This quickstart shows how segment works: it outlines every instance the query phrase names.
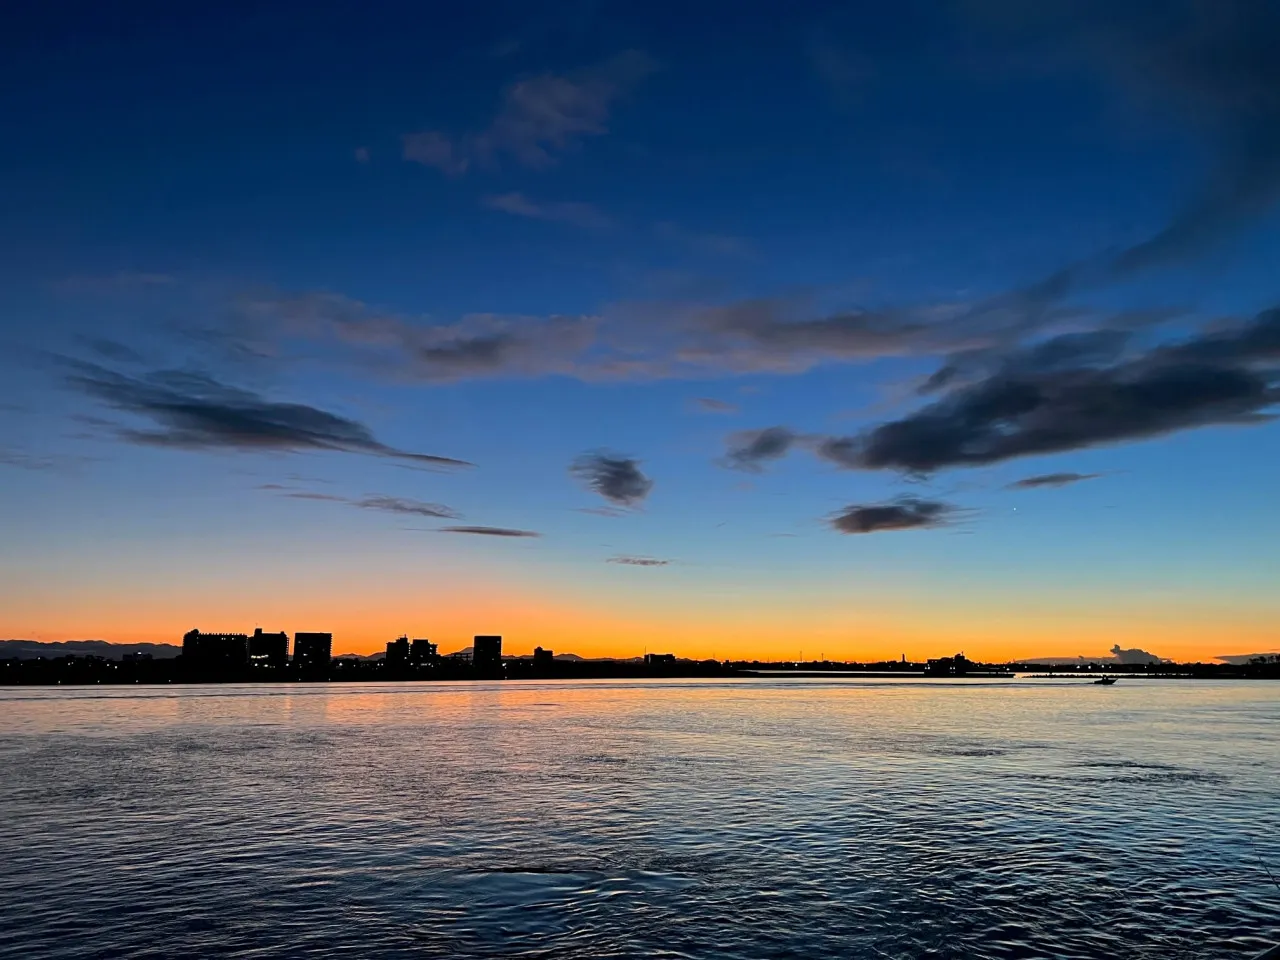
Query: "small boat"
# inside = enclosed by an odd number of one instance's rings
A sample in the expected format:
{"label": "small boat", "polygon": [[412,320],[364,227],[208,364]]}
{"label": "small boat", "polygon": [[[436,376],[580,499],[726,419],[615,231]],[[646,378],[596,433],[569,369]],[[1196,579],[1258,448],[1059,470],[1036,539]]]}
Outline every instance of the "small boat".
{"label": "small boat", "polygon": [[1092,682],[1096,685],[1112,685],[1116,683],[1117,678],[1113,676],[1108,676],[1097,679]]}

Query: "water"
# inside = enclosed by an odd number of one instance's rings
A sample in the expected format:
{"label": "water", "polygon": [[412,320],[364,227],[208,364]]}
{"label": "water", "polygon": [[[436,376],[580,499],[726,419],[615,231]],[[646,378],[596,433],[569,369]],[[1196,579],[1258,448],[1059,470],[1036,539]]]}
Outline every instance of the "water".
{"label": "water", "polygon": [[1280,684],[1125,680],[1111,688],[1057,681],[769,680],[729,681],[0,689],[0,956],[25,958],[322,957],[504,957],[1249,958],[1280,936],[1280,896],[1258,861],[1280,874]]}

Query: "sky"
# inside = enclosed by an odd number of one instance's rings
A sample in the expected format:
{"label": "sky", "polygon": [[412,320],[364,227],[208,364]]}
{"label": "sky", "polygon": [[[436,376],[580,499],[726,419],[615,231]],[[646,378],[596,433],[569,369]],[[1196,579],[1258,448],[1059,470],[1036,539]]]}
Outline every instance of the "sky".
{"label": "sky", "polygon": [[403,632],[460,649],[477,633],[502,633],[506,651],[775,658],[1098,656],[1117,645],[1184,660],[1280,649],[1280,426],[1280,59],[1280,8],[1263,0],[1126,2],[664,3],[17,3],[0,46],[0,637],[175,642],[187,631],[332,630],[337,651],[372,652]]}

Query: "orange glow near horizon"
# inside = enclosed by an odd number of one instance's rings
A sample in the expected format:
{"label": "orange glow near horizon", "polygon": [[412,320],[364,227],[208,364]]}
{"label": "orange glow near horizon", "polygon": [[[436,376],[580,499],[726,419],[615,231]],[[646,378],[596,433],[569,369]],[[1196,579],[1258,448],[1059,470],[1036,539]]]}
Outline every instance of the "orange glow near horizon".
{"label": "orange glow near horizon", "polygon": [[291,598],[162,596],[145,613],[128,604],[82,595],[77,603],[7,604],[0,637],[49,641],[99,639],[120,643],[143,642],[179,644],[186,630],[251,632],[255,626],[290,632],[317,630],[334,633],[334,653],[370,654],[384,649],[386,642],[403,634],[431,638],[445,653],[469,645],[475,633],[503,634],[505,653],[528,654],[537,646],[586,657],[635,656],[646,652],[671,652],[691,658],[790,660],[794,658],[844,660],[921,659],[963,651],[972,658],[1000,662],[1029,656],[1105,656],[1113,645],[1138,647],[1175,660],[1211,660],[1218,655],[1270,651],[1276,647],[1271,621],[1263,612],[1229,618],[1214,610],[1105,608],[1091,612],[1029,608],[984,611],[961,604],[926,606],[888,599],[873,611],[854,604],[805,605],[755,604],[734,610],[644,608],[638,603],[607,606],[506,588],[500,598],[462,589],[427,597],[411,606],[382,594],[354,607],[347,597],[323,592]]}

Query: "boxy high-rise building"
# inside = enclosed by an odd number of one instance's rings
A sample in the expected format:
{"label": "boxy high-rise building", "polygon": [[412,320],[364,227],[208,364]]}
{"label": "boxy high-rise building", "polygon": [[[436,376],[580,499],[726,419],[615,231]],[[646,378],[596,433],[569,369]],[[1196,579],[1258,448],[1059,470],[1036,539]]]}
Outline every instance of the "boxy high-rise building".
{"label": "boxy high-rise building", "polygon": [[186,669],[198,668],[207,671],[229,670],[243,668],[248,662],[248,636],[244,634],[226,634],[204,633],[197,629],[193,629],[183,636],[183,664]]}
{"label": "boxy high-rise building", "polygon": [[426,638],[415,638],[410,642],[409,657],[409,664],[414,667],[422,667],[434,663],[438,658],[437,645]]}
{"label": "boxy high-rise building", "polygon": [[261,628],[256,628],[254,633],[248,640],[248,656],[251,667],[284,668],[288,662],[288,634],[284,632],[274,633],[264,633]]}
{"label": "boxy high-rise building", "polygon": [[502,637],[495,635],[476,635],[473,641],[472,663],[477,676],[501,676],[502,672],[501,651]]}
{"label": "boxy high-rise building", "polygon": [[294,636],[293,666],[301,673],[327,674],[332,656],[332,633],[300,632]]}
{"label": "boxy high-rise building", "polygon": [[408,666],[409,660],[410,644],[406,635],[386,644],[385,666],[391,670],[399,670]]}

